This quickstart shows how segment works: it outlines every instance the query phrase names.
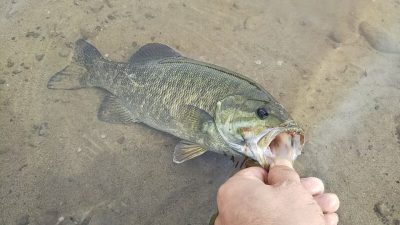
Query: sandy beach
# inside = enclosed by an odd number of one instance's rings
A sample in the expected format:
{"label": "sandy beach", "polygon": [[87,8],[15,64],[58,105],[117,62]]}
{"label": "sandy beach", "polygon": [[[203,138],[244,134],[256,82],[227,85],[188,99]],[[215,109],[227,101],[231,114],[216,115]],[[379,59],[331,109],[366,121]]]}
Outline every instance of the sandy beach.
{"label": "sandy beach", "polygon": [[304,152],[294,164],[301,176],[315,176],[324,180],[327,191],[337,193],[341,201],[339,212],[341,225],[366,224],[400,225],[400,0],[345,1],[287,0],[282,1],[194,0],[181,1],[73,0],[66,1],[46,0],[27,1],[9,0],[0,4],[0,225],[89,225],[160,224],[205,225],[216,210],[215,197],[218,187],[237,170],[229,157],[210,152],[182,164],[172,163],[172,153],[179,139],[141,124],[126,125],[110,124],[99,121],[96,114],[105,92],[95,89],[84,89],[69,91],[47,89],[46,85],[49,78],[70,63],[73,53],[73,43],[80,38],[85,38],[99,49],[109,60],[125,61],[142,45],[152,42],[167,44],[185,56],[219,65],[248,76],[259,83],[281,102],[306,132]]}

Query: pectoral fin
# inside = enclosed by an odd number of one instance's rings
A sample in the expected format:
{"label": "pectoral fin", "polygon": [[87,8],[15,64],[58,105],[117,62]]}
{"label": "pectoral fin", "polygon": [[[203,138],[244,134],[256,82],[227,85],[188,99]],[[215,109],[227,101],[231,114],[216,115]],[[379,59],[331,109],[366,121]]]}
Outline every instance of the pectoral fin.
{"label": "pectoral fin", "polygon": [[188,160],[196,157],[201,155],[207,151],[201,146],[197,144],[190,142],[182,140],[176,146],[174,152],[173,158],[173,162],[177,163],[181,163]]}
{"label": "pectoral fin", "polygon": [[99,120],[110,123],[120,123],[125,124],[137,122],[138,120],[134,114],[126,108],[120,100],[115,96],[111,94],[107,95],[106,95],[100,107],[98,112],[98,116]]}
{"label": "pectoral fin", "polygon": [[190,105],[185,105],[180,107],[181,114],[182,116],[181,118],[186,129],[190,130],[197,133],[206,133],[207,131],[208,126],[213,124],[215,122],[214,121],[210,114],[209,114],[205,111],[197,107]]}

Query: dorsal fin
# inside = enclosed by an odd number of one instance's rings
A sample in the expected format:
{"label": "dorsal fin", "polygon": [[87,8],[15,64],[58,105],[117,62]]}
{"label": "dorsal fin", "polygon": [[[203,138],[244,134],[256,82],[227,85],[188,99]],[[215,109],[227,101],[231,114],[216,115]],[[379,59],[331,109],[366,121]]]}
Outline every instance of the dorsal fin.
{"label": "dorsal fin", "polygon": [[162,61],[161,64],[174,63],[184,63],[196,65],[203,66],[225,73],[238,78],[251,84],[255,86],[263,92],[267,94],[269,98],[273,98],[262,86],[250,78],[233,71],[227,69],[213,64],[207,63],[184,57],[179,57],[181,58],[175,58],[167,59]]}
{"label": "dorsal fin", "polygon": [[171,48],[166,45],[158,43],[151,43],[143,46],[136,52],[130,57],[129,62],[132,63],[138,63],[153,60],[157,60],[172,57],[177,57],[181,56],[180,54]]}

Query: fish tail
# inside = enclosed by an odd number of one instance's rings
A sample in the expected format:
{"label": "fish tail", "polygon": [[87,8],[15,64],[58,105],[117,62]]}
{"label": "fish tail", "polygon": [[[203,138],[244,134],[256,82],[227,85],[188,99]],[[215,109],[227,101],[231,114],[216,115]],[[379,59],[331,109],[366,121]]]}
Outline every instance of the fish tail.
{"label": "fish tail", "polygon": [[75,44],[75,50],[74,59],[72,63],[63,69],[52,76],[48,82],[47,87],[50,89],[67,89],[65,90],[78,89],[83,88],[91,86],[89,80],[90,77],[99,61],[104,61],[104,59],[99,51],[92,45],[82,39],[78,39]]}

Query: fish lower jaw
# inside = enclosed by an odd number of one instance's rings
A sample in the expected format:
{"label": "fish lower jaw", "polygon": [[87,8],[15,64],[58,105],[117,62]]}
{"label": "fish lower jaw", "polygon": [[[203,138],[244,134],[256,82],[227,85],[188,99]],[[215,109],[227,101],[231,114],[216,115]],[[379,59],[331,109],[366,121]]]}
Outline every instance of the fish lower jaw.
{"label": "fish lower jaw", "polygon": [[267,147],[264,147],[263,151],[270,164],[279,159],[284,159],[293,162],[301,153],[301,151],[304,140],[301,134],[283,132],[278,134],[269,142]]}
{"label": "fish lower jaw", "polygon": [[264,157],[268,163],[268,165],[271,165],[274,161],[276,157],[276,156],[277,155],[272,152],[270,147],[268,147],[262,152],[264,153]]}
{"label": "fish lower jaw", "polygon": [[266,168],[270,165],[275,163],[276,161],[284,159],[285,160],[292,162],[294,162],[297,157],[301,154],[301,150],[287,146],[283,148],[277,148],[274,146],[270,146],[258,151],[258,152],[262,153],[257,157],[257,161],[261,164],[260,165]]}
{"label": "fish lower jaw", "polygon": [[[298,155],[300,155],[304,139],[303,135],[298,133],[293,133],[291,130],[287,131],[284,129],[275,129],[277,130],[266,129],[265,132],[254,138],[247,141],[245,145],[241,147],[240,152],[243,152],[246,156],[255,160],[259,163],[262,167],[267,168],[278,160],[283,159],[292,162],[294,162]],[[263,142],[259,140],[265,138]]]}
{"label": "fish lower jaw", "polygon": [[272,151],[269,147],[270,155],[271,153],[272,157],[271,156],[272,162],[273,162],[278,159],[284,159],[288,160],[292,162],[297,158],[297,156],[301,154],[301,151],[298,150],[294,148],[277,149],[272,149]]}

